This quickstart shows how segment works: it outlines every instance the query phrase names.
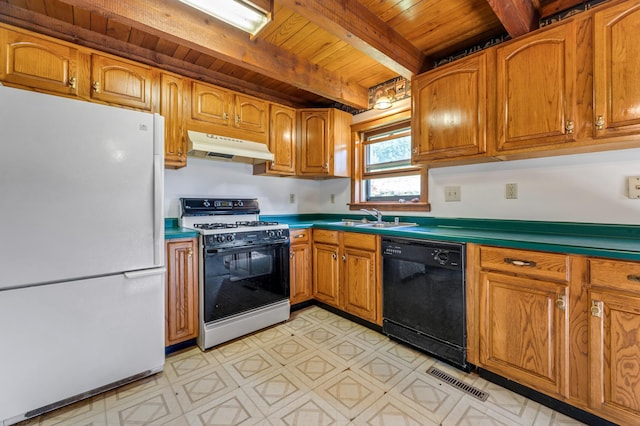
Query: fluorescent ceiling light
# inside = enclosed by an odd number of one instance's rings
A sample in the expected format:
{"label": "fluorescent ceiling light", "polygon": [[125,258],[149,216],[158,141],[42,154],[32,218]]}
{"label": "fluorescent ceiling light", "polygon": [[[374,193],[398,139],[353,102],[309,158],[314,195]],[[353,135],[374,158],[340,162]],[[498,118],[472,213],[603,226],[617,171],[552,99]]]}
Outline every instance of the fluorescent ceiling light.
{"label": "fluorescent ceiling light", "polygon": [[181,2],[199,10],[227,23],[253,35],[259,32],[269,21],[270,17],[240,0],[180,0]]}

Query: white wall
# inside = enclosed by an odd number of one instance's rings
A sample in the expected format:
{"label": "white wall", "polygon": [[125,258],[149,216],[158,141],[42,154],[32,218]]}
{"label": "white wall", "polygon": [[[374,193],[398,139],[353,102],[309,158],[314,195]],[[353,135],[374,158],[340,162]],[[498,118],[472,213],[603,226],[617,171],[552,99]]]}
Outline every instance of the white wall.
{"label": "white wall", "polygon": [[[443,217],[512,219],[631,224],[640,224],[640,200],[626,199],[626,176],[640,176],[640,149],[606,152],[430,169],[429,174],[429,197],[433,211],[421,215]],[[178,217],[180,213],[178,198],[182,196],[223,196],[258,197],[263,214],[327,213],[350,214],[347,204],[350,199],[350,179],[311,180],[288,178],[252,176],[252,166],[245,164],[189,157],[187,168],[165,171],[165,211],[167,217]],[[462,196],[461,202],[444,202],[444,186],[460,185]],[[518,200],[505,200],[504,194],[506,183],[518,183]],[[296,203],[289,203],[289,193],[296,193]],[[331,204],[331,194],[336,196]]]}
{"label": "white wall", "polygon": [[[237,197],[258,198],[262,214],[281,214],[314,213],[319,212],[318,206],[322,204],[321,198],[326,197],[328,202],[331,193],[325,191],[334,189],[331,185],[326,185],[321,181],[302,179],[278,177],[256,176],[252,175],[252,165],[242,163],[189,157],[186,168],[175,170],[165,169],[165,217],[180,217],[179,197],[222,197],[226,196]],[[340,197],[344,206],[349,199],[349,179],[338,179],[343,184],[335,190],[347,191],[346,195],[336,195],[336,200]],[[295,203],[290,203],[290,194],[295,194]]]}
{"label": "white wall", "polygon": [[[429,173],[429,197],[432,207],[431,215],[442,217],[488,218],[630,224],[640,224],[640,199],[631,200],[626,197],[626,177],[631,176],[640,176],[640,149],[616,151],[472,165],[433,169]],[[461,202],[444,202],[444,186],[461,185]],[[518,200],[505,200],[505,183],[518,183]]]}

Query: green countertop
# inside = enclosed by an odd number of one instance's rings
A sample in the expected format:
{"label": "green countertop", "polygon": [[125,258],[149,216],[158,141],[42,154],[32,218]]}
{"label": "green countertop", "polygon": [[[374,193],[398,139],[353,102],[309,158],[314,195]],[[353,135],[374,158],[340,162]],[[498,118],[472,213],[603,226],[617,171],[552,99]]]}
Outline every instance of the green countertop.
{"label": "green countertop", "polygon": [[[261,215],[260,219],[276,221],[288,224],[290,228],[318,228],[352,232],[373,233],[386,236],[481,244],[515,248],[640,261],[640,225],[621,225],[584,223],[473,219],[441,218],[400,216],[402,222],[416,222],[417,226],[387,229],[367,228],[337,224],[341,219],[362,220],[363,215],[325,214],[301,214],[299,215]],[[165,219],[165,239],[188,238],[196,237],[198,233],[190,229],[180,228],[178,218]],[[394,217],[384,217],[384,221],[393,221]]]}
{"label": "green countertop", "polygon": [[[277,220],[288,224],[292,228],[306,228],[310,227],[353,232],[373,233],[386,236],[470,243],[525,249],[632,260],[640,260],[640,225],[617,225],[584,223],[470,219],[414,217],[401,216],[400,220],[404,222],[416,222],[419,226],[386,229],[370,228],[361,228],[337,224],[343,218],[359,221],[363,215],[334,215],[309,214],[299,215],[261,216],[264,220]],[[383,217],[387,221],[393,221],[393,217]]]}

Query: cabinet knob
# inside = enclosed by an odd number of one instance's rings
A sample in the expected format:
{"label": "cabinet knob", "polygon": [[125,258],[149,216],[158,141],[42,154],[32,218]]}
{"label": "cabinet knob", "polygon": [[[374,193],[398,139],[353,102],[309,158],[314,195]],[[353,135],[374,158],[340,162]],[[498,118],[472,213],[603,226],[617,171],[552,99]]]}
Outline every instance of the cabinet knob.
{"label": "cabinet knob", "polygon": [[593,300],[591,304],[591,315],[595,317],[601,317],[602,312],[601,305],[601,301],[595,300]]}
{"label": "cabinet knob", "polygon": [[595,122],[595,126],[597,130],[603,130],[604,128],[604,118],[602,115],[598,115],[596,118]]}
{"label": "cabinet knob", "polygon": [[342,257],[343,262],[346,262],[347,257],[348,256],[344,255]]}
{"label": "cabinet knob", "polygon": [[77,82],[76,77],[73,76],[69,78],[68,85],[70,88],[74,89],[76,88],[76,84]]}
{"label": "cabinet knob", "polygon": [[332,256],[332,257],[335,261],[337,258],[337,253],[333,253]]}
{"label": "cabinet knob", "polygon": [[229,114],[226,112],[223,113],[223,118],[224,120],[228,120],[229,118]]}
{"label": "cabinet knob", "polygon": [[329,166],[329,163],[327,162],[325,162],[323,166],[324,169],[327,170],[328,170]]}
{"label": "cabinet knob", "polygon": [[412,153],[415,154],[419,153],[418,152],[418,148],[417,147],[413,147],[412,149]]}
{"label": "cabinet knob", "polygon": [[290,258],[293,259],[295,256],[295,252],[291,252],[290,254]]}
{"label": "cabinet knob", "polygon": [[240,115],[235,115],[235,122],[236,124],[240,123]]}
{"label": "cabinet knob", "polygon": [[555,303],[557,308],[560,310],[566,310],[566,296],[564,295],[558,295]]}
{"label": "cabinet knob", "polygon": [[188,247],[187,252],[188,257],[192,257],[193,253],[193,249],[191,248],[189,248]]}
{"label": "cabinet knob", "polygon": [[294,237],[295,238],[304,238],[305,236],[305,234],[299,234]]}
{"label": "cabinet knob", "polygon": [[566,134],[573,134],[574,128],[574,122],[571,120],[567,120],[565,127]]}
{"label": "cabinet knob", "polygon": [[98,81],[94,81],[92,85],[92,87],[95,93],[99,93],[100,91],[100,82]]}

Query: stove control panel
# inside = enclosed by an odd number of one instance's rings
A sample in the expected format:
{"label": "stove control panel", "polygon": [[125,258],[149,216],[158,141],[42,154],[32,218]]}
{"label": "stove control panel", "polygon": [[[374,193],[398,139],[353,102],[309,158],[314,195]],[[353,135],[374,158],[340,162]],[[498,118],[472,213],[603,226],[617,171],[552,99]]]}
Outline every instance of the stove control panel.
{"label": "stove control panel", "polygon": [[203,240],[205,248],[219,248],[240,247],[273,243],[287,242],[289,239],[289,229],[275,229],[273,230],[245,231],[237,232],[228,232],[211,235],[203,235]]}

